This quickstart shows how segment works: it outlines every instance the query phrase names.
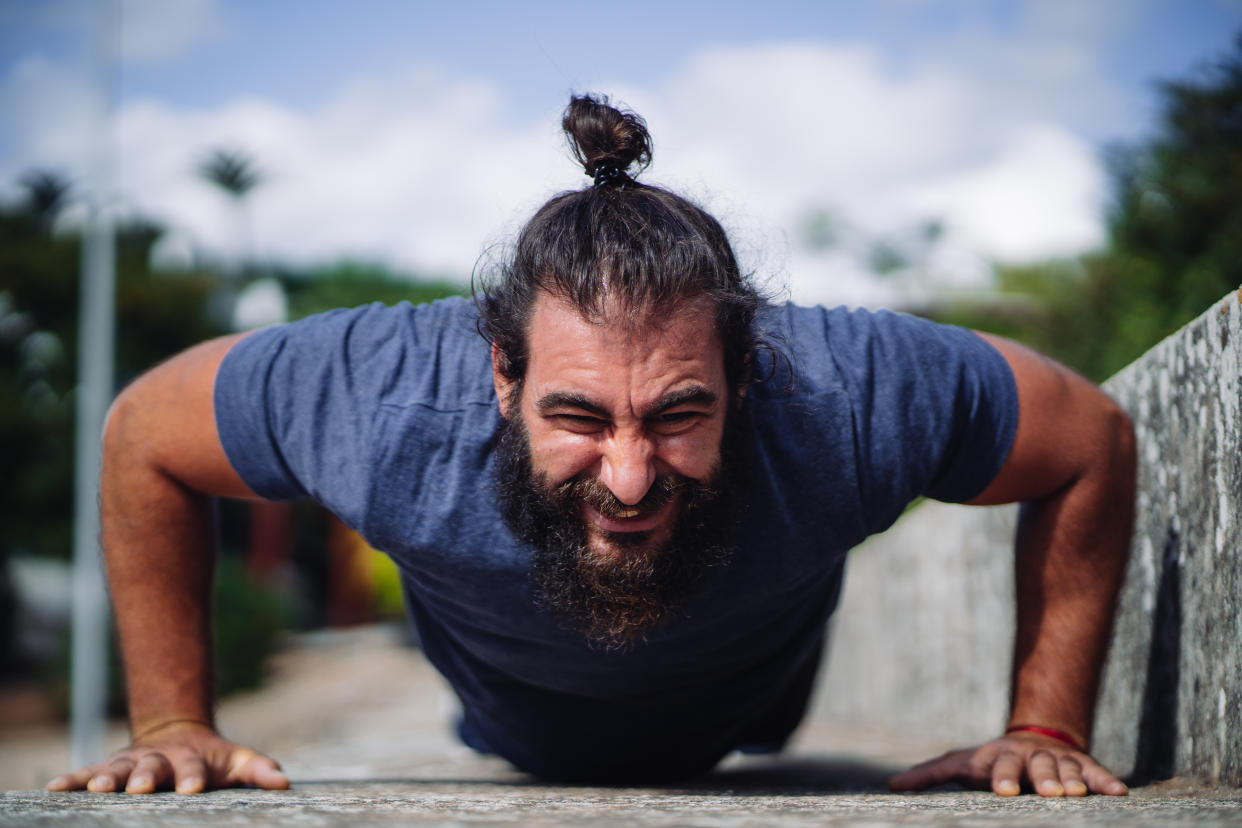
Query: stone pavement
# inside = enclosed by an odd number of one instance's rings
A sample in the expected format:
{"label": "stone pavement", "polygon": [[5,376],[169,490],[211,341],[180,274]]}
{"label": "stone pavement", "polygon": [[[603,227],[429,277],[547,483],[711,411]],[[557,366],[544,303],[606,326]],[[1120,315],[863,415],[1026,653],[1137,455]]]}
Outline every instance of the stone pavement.
{"label": "stone pavement", "polygon": [[1135,790],[1130,797],[1046,801],[1030,795],[1007,800],[982,792],[940,791],[915,796],[887,794],[883,781],[892,772],[949,746],[842,727],[813,710],[794,747],[781,759],[732,758],[711,776],[672,788],[570,787],[539,784],[497,760],[478,756],[452,741],[445,726],[452,709],[449,692],[416,652],[400,647],[390,629],[371,628],[302,638],[276,661],[273,679],[264,690],[223,704],[219,719],[224,732],[280,759],[294,782],[293,791],[227,790],[191,797],[167,793],[152,796],[51,794],[33,789],[65,766],[63,734],[32,734],[0,741],[0,804],[0,825],[304,825],[437,824],[632,825],[819,825],[837,822],[868,825],[953,824],[1161,825],[1190,819],[1199,824],[1242,825],[1242,790],[1205,788],[1183,779]]}

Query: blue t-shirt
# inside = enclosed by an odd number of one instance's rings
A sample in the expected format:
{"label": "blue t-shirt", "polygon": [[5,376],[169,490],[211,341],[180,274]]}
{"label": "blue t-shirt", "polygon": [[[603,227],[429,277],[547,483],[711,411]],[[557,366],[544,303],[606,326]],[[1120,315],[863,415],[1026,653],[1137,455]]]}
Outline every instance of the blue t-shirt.
{"label": "blue t-shirt", "polygon": [[529,550],[514,538],[502,518],[493,486],[493,454],[500,418],[492,380],[489,347],[477,332],[474,305],[453,298],[424,306],[371,306],[335,311],[257,332],[233,347],[220,367],[214,396],[219,437],[234,468],[255,492],[268,499],[314,498],[397,562],[425,653],[458,693],[472,738],[530,772],[558,778],[669,778],[706,770],[731,749],[751,741],[780,741],[800,718],[828,618],[837,601],[847,550],[886,527],[918,496],[962,502],[979,494],[998,472],[1011,446],[1019,414],[1014,378],[1001,355],[972,332],[890,312],[773,306],[760,313],[759,327],[789,359],[749,386],[738,546],[728,565],[712,569],[678,615],[626,650],[600,649],[534,606]]}

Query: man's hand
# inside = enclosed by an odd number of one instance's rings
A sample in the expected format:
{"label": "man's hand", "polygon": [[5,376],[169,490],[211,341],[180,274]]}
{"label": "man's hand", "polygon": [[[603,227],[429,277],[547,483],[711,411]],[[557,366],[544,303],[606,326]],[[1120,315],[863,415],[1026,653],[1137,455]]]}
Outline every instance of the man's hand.
{"label": "man's hand", "polygon": [[277,762],[248,748],[224,739],[204,723],[176,722],[140,738],[105,761],[53,779],[46,787],[50,791],[85,790],[96,793],[126,792],[132,794],[147,794],[163,789],[172,789],[181,794],[195,794],[211,789],[249,785],[267,789],[287,789],[291,785]]}
{"label": "man's hand", "polygon": [[1017,796],[1025,783],[1043,797],[1082,796],[1091,793],[1121,796],[1129,793],[1126,785],[1086,754],[1049,737],[1027,732],[1016,732],[978,747],[953,751],[913,767],[889,780],[889,788],[894,791],[914,791],[951,782],[982,790],[990,789],[1000,796]]}

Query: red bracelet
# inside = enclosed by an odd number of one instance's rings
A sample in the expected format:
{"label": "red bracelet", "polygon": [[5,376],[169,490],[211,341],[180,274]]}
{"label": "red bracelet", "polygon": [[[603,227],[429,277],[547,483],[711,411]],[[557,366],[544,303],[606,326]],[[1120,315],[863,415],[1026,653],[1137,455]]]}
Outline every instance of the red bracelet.
{"label": "red bracelet", "polygon": [[1010,727],[1006,731],[1006,735],[1019,731],[1026,731],[1049,737],[1068,745],[1080,751],[1086,752],[1085,747],[1079,744],[1073,737],[1062,731],[1055,729],[1034,725],[1015,725]]}

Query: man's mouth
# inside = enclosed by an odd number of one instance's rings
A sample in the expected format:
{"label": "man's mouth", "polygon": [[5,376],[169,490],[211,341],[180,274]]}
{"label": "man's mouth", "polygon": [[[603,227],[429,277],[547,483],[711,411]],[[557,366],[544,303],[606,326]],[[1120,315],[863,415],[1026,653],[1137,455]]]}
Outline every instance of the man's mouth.
{"label": "man's mouth", "polygon": [[604,531],[617,533],[650,531],[659,527],[665,522],[673,504],[671,500],[654,509],[646,510],[633,507],[626,507],[604,511],[589,503],[583,503],[582,507],[585,520],[590,525]]}

